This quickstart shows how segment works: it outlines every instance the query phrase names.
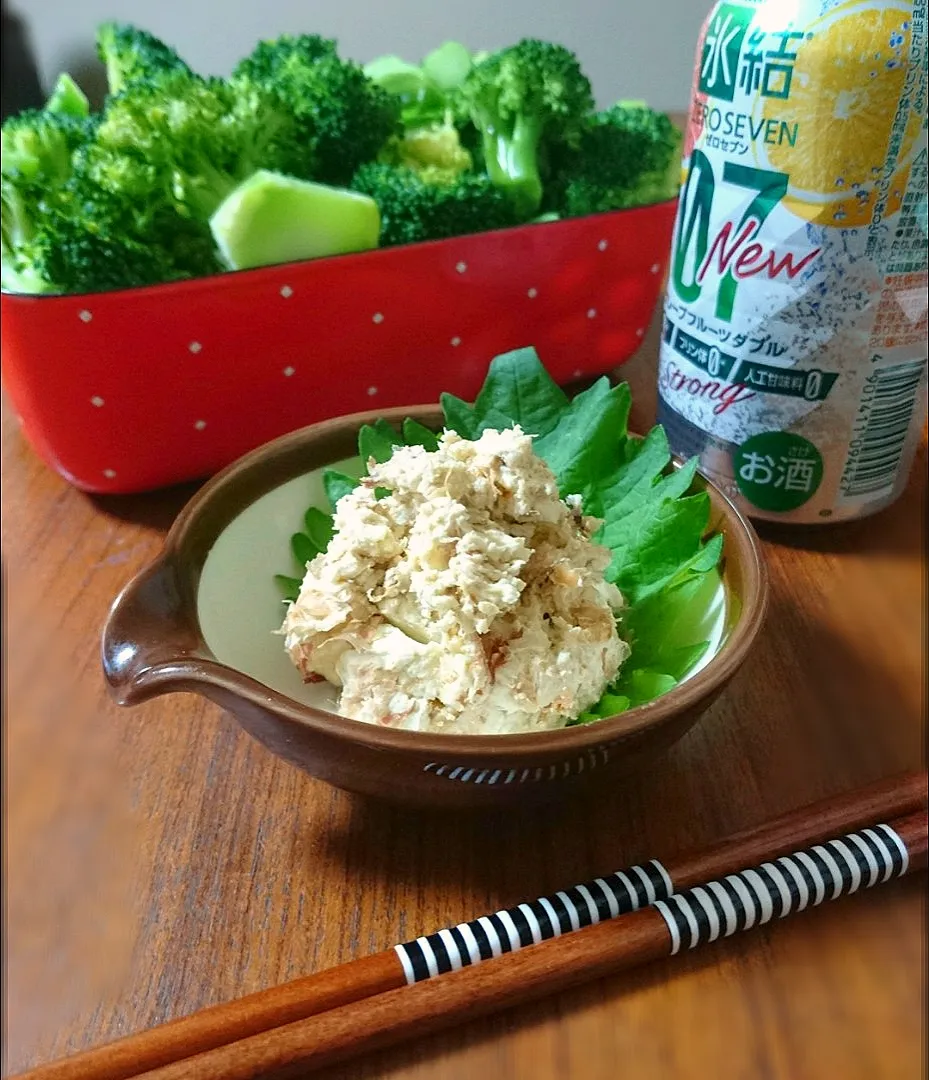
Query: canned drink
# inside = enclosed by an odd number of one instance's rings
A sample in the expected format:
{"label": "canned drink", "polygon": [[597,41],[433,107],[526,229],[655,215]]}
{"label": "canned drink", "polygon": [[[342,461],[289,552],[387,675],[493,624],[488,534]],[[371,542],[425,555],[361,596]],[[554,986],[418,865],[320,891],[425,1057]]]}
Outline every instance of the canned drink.
{"label": "canned drink", "polygon": [[856,518],[881,510],[903,491],[927,417],[927,0],[726,0],[715,5],[701,31],[685,144],[684,171],[665,306],[659,368],[659,416],[676,454],[699,457],[703,471],[752,517],[807,524]]}

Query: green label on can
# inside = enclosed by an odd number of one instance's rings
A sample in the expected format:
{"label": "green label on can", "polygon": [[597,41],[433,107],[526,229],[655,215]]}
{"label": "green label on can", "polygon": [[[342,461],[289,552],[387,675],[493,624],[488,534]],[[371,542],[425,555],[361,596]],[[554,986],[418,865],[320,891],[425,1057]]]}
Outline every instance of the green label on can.
{"label": "green label on can", "polygon": [[703,93],[731,102],[735,95],[741,49],[745,35],[755,13],[753,8],[723,2],[712,16],[703,44],[700,66],[699,89]]}
{"label": "green label on can", "polygon": [[766,432],[752,436],[740,445],[733,455],[733,465],[737,485],[742,495],[759,509],[782,512],[796,509],[808,501],[820,486],[823,474],[823,459],[816,446],[804,437],[788,432]]}

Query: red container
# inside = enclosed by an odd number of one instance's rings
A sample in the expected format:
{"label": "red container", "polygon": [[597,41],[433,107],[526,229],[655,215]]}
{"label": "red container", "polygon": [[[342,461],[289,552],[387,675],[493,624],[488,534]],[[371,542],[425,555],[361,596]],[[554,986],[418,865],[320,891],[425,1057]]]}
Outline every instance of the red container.
{"label": "red container", "polygon": [[666,268],[675,209],[673,201],[653,206],[335,258],[301,262],[157,286],[87,295],[32,297],[4,292],[0,305],[4,386],[30,443],[48,464],[79,488],[96,493],[130,493],[209,475],[253,448],[288,431],[336,415],[383,407],[437,401],[442,390],[473,399],[495,354],[531,344],[559,383],[610,371],[632,356],[652,316]]}

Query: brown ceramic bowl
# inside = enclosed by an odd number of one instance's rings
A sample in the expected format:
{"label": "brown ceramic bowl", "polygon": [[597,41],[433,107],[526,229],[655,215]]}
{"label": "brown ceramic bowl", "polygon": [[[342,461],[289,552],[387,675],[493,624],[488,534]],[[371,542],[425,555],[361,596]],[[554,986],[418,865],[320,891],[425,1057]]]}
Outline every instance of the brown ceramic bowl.
{"label": "brown ceramic bowl", "polygon": [[283,606],[270,575],[292,572],[288,536],[300,528],[305,508],[321,496],[320,472],[326,466],[344,467],[355,455],[359,425],[382,415],[389,420],[411,415],[438,429],[441,415],[431,406],[343,417],[293,432],[245,456],[206,484],[179,515],[157,560],[132,580],[113,604],[103,635],[103,667],[113,695],[120,704],[132,705],[162,694],[181,691],[201,693],[234,715],[244,729],[279,757],[338,787],[396,801],[449,806],[491,807],[534,798],[562,797],[582,786],[636,769],[658,757],[693,725],[739,669],[760,630],[766,606],[767,578],[757,538],[749,524],[719,491],[699,476],[694,484],[710,492],[712,530],[725,534],[723,563],[707,603],[706,636],[713,642],[707,663],[663,697],[608,720],[549,732],[503,736],[432,735],[374,726],[334,714],[332,690],[325,684],[303,685],[274,632],[283,618]]}

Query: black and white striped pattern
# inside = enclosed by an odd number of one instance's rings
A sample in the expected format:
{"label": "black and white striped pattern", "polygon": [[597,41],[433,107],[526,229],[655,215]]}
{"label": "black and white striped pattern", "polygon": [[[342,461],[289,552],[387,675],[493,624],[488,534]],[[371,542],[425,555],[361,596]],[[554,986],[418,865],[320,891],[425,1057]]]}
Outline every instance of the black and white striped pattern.
{"label": "black and white striped pattern", "polygon": [[672,953],[716,940],[821,903],[904,874],[908,866],[908,852],[903,842],[890,826],[881,824],[775,860],[656,902],[654,906],[666,921],[672,940]]}
{"label": "black and white striped pattern", "polygon": [[654,860],[644,866],[638,866],[532,901],[395,946],[408,984],[452,971],[614,917],[631,912],[673,895],[673,882],[660,862]]}
{"label": "black and white striped pattern", "polygon": [[431,773],[436,776],[463,783],[483,784],[487,786],[558,780],[588,772],[609,763],[611,748],[615,745],[615,741],[588,750],[582,755],[543,766],[503,768],[473,766],[451,763],[429,762],[424,765],[422,771]]}

